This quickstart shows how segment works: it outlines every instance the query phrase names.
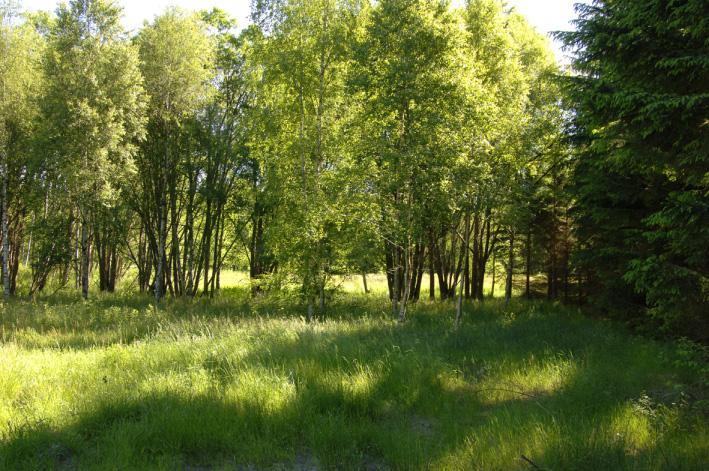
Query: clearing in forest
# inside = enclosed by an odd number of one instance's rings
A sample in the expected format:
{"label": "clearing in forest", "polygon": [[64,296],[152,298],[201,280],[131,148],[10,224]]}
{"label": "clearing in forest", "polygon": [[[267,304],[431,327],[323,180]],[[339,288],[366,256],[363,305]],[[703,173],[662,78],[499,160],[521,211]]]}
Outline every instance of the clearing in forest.
{"label": "clearing in forest", "polygon": [[513,303],[508,306],[496,301],[467,305],[464,325],[452,331],[453,305],[422,302],[412,308],[409,321],[402,326],[393,321],[385,297],[341,294],[329,305],[327,317],[310,324],[303,320],[292,298],[249,300],[247,293],[234,290],[215,300],[194,302],[167,301],[159,312],[154,311],[148,298],[124,295],[103,296],[88,302],[60,296],[35,303],[18,301],[2,306],[0,357],[0,469],[201,469],[577,469],[700,469],[709,459],[709,429],[692,353],[682,348],[633,336],[614,325],[583,317],[573,309],[547,303]]}

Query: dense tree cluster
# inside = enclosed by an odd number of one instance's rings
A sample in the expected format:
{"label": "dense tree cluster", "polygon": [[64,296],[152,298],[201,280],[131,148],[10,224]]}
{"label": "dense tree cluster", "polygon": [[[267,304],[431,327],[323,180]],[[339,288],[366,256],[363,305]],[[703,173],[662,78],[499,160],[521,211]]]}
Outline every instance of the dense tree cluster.
{"label": "dense tree cluster", "polygon": [[[393,314],[404,321],[408,305],[423,296],[457,299],[460,318],[462,298],[483,299],[485,278],[504,279],[506,299],[512,296],[515,275],[527,297],[542,293],[552,299],[581,300],[606,292],[614,302],[640,303],[666,322],[688,318],[700,323],[707,299],[707,252],[706,25],[702,1],[598,2],[582,8],[578,31],[564,37],[577,50],[576,74],[566,79],[570,108],[566,108],[560,73],[547,40],[500,0],[469,0],[459,9],[442,0],[253,0],[251,25],[240,31],[225,12],[169,9],[131,36],[122,29],[117,1],[72,0],[53,14],[19,15],[13,1],[3,3],[0,115],[3,269],[6,296],[23,289],[33,296],[52,282],[61,287],[73,284],[87,297],[93,279],[101,291],[113,291],[121,279],[153,297],[218,295],[224,267],[248,268],[253,295],[285,286],[298,286],[309,317],[324,311],[336,275],[354,274],[386,272]],[[26,287],[17,283],[21,264],[27,267]]]}
{"label": "dense tree cluster", "polygon": [[657,326],[688,335],[706,337],[709,327],[709,134],[707,127],[709,110],[709,4],[700,0],[665,1],[657,0],[605,0],[579,6],[578,31],[560,35],[576,53],[575,67],[579,73],[569,79],[568,88],[575,113],[571,132],[578,150],[578,163],[573,176],[573,194],[576,199],[576,220],[580,242],[578,263],[586,278],[595,305],[629,318],[646,322],[644,314],[649,313]]}

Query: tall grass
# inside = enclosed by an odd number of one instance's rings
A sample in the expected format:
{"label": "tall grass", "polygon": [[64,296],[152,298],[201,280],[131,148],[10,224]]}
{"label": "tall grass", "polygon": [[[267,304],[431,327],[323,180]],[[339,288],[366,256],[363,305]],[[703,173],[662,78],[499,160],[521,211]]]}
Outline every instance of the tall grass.
{"label": "tall grass", "polygon": [[392,320],[384,296],[349,293],[334,296],[324,317],[309,325],[296,299],[288,295],[251,300],[246,289],[230,288],[215,300],[169,301],[156,311],[148,298],[125,293],[83,301],[62,293],[36,302],[18,301],[3,305],[0,316],[0,469],[476,469],[702,469],[709,460],[709,428],[704,410],[696,405],[704,393],[691,362],[682,362],[675,346],[635,337],[608,323],[587,319],[572,309],[548,303],[504,303],[493,301],[466,305],[464,325],[457,331],[452,330],[453,305],[422,302],[412,308],[410,321],[401,326]]}

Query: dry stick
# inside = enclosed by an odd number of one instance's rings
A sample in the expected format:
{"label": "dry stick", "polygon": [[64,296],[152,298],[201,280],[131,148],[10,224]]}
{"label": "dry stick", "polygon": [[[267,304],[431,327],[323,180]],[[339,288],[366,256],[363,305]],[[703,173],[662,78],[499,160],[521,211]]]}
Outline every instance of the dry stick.
{"label": "dry stick", "polygon": [[540,471],[544,469],[540,467],[531,460],[525,456],[523,455],[521,455],[521,459],[525,461],[529,464],[535,469]]}

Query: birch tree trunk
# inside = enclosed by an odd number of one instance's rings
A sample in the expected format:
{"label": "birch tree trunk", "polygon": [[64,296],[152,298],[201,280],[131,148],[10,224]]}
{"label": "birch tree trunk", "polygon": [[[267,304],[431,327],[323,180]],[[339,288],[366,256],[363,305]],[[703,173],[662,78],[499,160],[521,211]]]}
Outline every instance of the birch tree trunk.
{"label": "birch tree trunk", "polygon": [[[469,237],[470,215],[465,215],[464,222],[465,226],[464,231],[466,242],[463,249],[465,254],[464,259],[463,275],[464,295],[466,299],[469,299],[471,294],[471,281],[473,286],[477,285],[475,276],[477,273],[474,266],[472,280],[471,279],[470,254],[468,249],[469,245],[468,241]],[[475,257],[473,257],[473,264],[475,264]]]}
{"label": "birch tree trunk", "polygon": [[33,227],[35,223],[35,215],[33,211],[32,222],[32,227],[31,225],[29,236],[27,250],[25,257],[24,264],[25,268],[29,267],[30,260],[31,256],[33,237]]}
{"label": "birch tree trunk", "polygon": [[512,290],[514,255],[514,248],[515,234],[513,229],[510,233],[509,250],[506,284],[505,297],[505,304],[509,303],[512,295]]}
{"label": "birch tree trunk", "polygon": [[2,250],[2,267],[3,289],[5,299],[9,298],[10,294],[9,263],[9,241],[7,191],[8,182],[7,167],[7,155],[3,152],[2,199],[2,239],[3,243]]}
{"label": "birch tree trunk", "polygon": [[80,229],[81,222],[77,220],[76,231],[74,241],[75,239],[74,256],[74,261],[73,263],[75,271],[75,287],[77,290],[81,288],[81,246],[80,248],[81,240],[81,227]]}
{"label": "birch tree trunk", "polygon": [[89,287],[90,250],[89,243],[89,226],[86,215],[82,215],[81,228],[81,287],[83,299],[88,299]]}
{"label": "birch tree trunk", "polygon": [[433,236],[431,233],[429,243],[429,297],[430,301],[435,299],[435,283],[434,260],[434,251]]}
{"label": "birch tree trunk", "polygon": [[407,309],[407,305],[410,293],[410,273],[411,269],[410,256],[410,241],[407,241],[407,245],[406,250],[404,256],[404,279],[403,281],[404,285],[404,289],[399,309],[399,317],[398,319],[399,323],[403,323],[406,319]]}
{"label": "birch tree trunk", "polygon": [[532,238],[531,225],[528,230],[526,244],[526,278],[525,295],[527,299],[531,298],[530,286],[531,270],[531,254]]}
{"label": "birch tree trunk", "polygon": [[[462,319],[462,312],[464,289],[467,289],[465,277],[460,280],[456,311],[455,329],[459,329]],[[463,240],[464,245],[463,249],[467,257],[469,249],[470,237],[470,216],[466,215],[465,219],[464,242]]]}
{"label": "birch tree trunk", "polygon": [[393,280],[392,293],[392,311],[395,316],[398,310],[398,305],[400,289],[400,278],[399,274],[400,256],[400,250],[398,247],[394,246]]}
{"label": "birch tree trunk", "polygon": [[164,208],[158,208],[159,222],[158,248],[154,294],[156,306],[159,303],[162,297],[162,284],[164,268],[166,237],[166,223],[165,219],[166,217]]}
{"label": "birch tree trunk", "polygon": [[196,185],[194,182],[195,178],[190,174],[189,184],[186,213],[186,247],[184,253],[185,263],[187,270],[186,279],[186,294],[189,296],[193,296],[194,290],[194,232],[194,201],[196,190]]}
{"label": "birch tree trunk", "polygon": [[180,261],[180,245],[178,229],[178,222],[177,199],[176,188],[172,187],[169,196],[170,200],[171,226],[172,245],[171,252],[173,254],[174,264],[174,277],[175,291],[178,296],[184,295],[185,285],[184,275]]}
{"label": "birch tree trunk", "polygon": [[212,217],[212,204],[210,199],[207,203],[207,207],[205,213],[205,220],[203,238],[203,254],[204,258],[203,261],[204,265],[203,268],[204,272],[203,289],[203,295],[209,294],[209,271],[211,252],[212,226],[213,226]]}

